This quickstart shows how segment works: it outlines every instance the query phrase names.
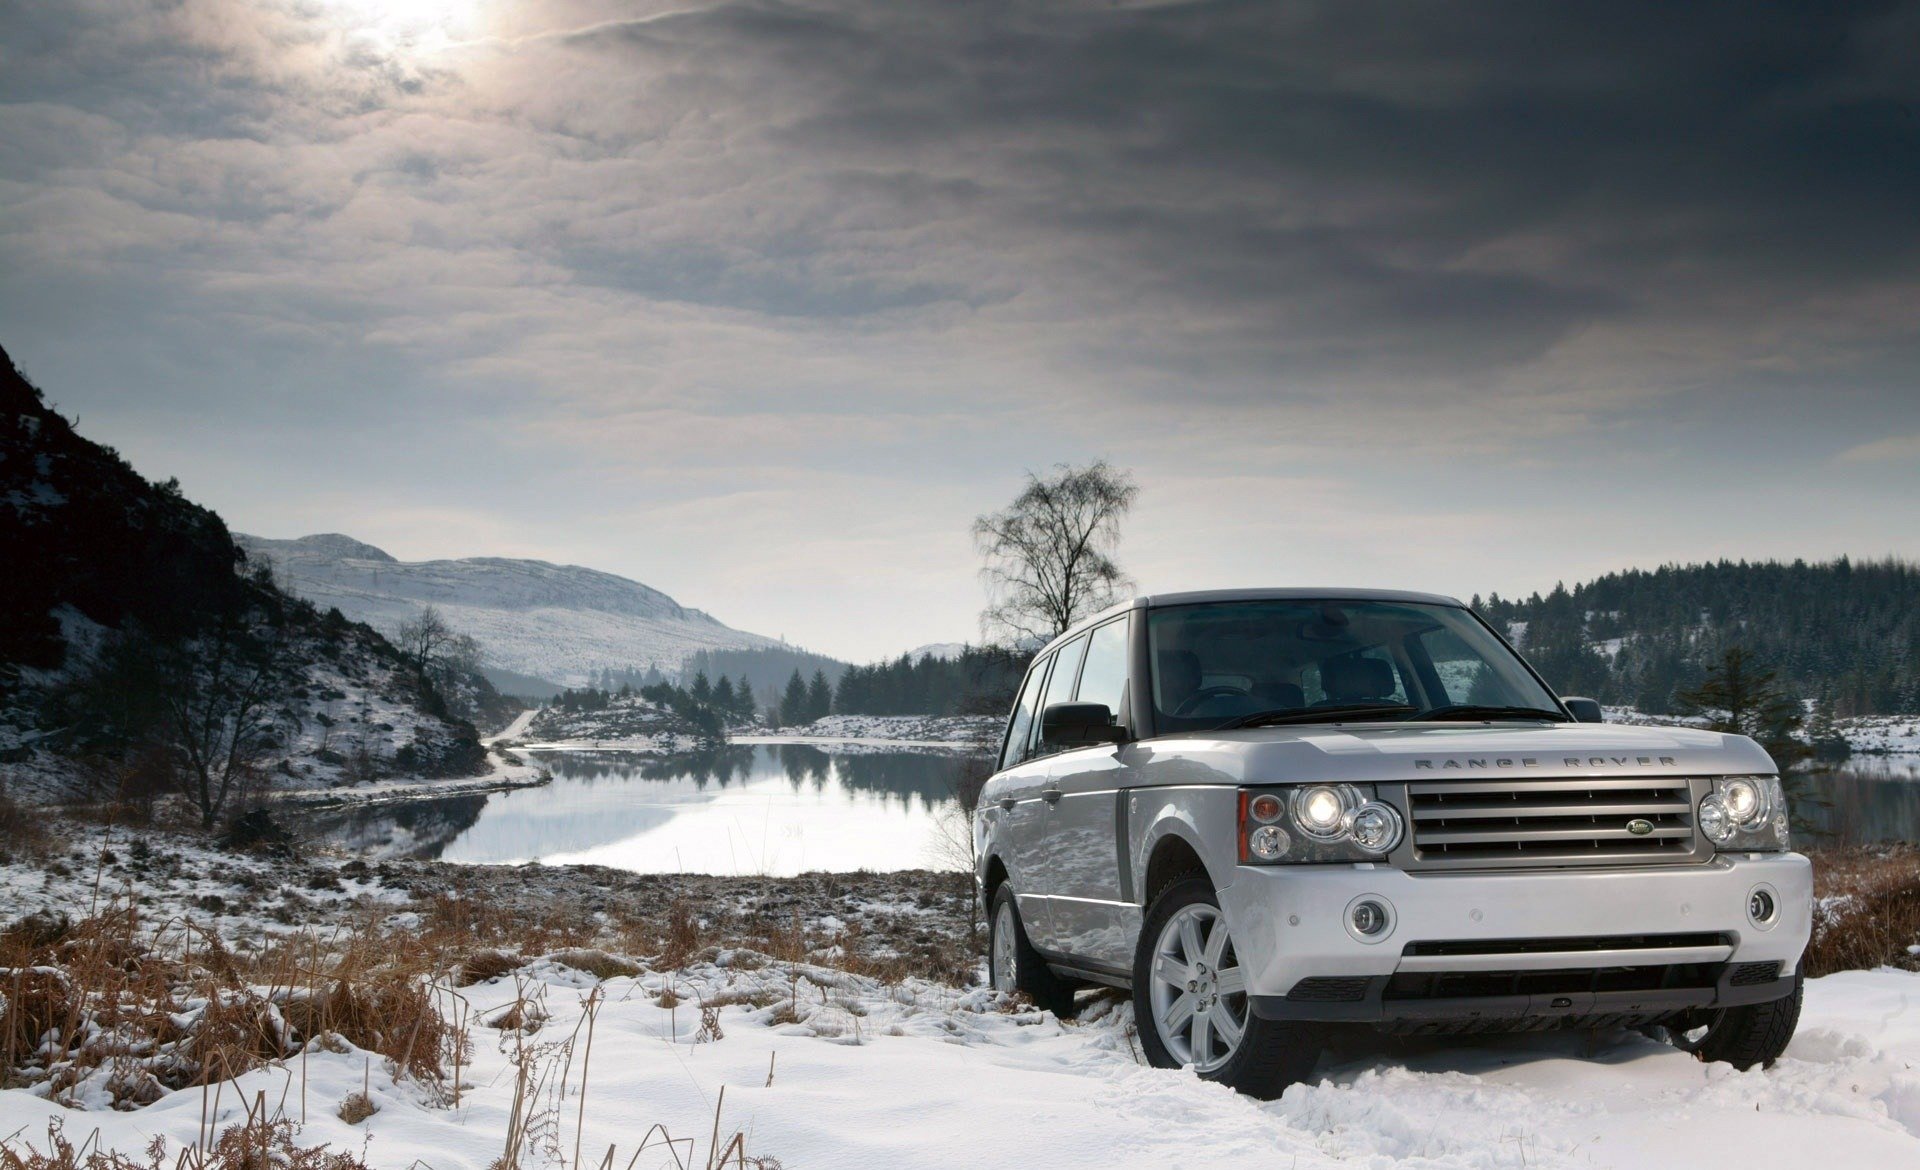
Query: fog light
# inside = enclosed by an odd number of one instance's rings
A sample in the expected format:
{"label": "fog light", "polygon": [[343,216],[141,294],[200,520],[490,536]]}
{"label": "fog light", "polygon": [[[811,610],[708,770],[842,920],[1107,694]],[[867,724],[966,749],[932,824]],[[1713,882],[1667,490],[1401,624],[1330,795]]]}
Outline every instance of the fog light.
{"label": "fog light", "polygon": [[1772,894],[1767,889],[1756,889],[1750,893],[1748,908],[1749,917],[1757,925],[1767,925],[1773,922],[1777,913],[1777,905]]}
{"label": "fog light", "polygon": [[1388,917],[1386,909],[1380,903],[1368,900],[1357,903],[1349,913],[1353,929],[1359,935],[1371,938],[1379,935],[1388,926]]}
{"label": "fog light", "polygon": [[1262,825],[1252,830],[1248,836],[1248,851],[1252,857],[1262,861],[1275,861],[1284,856],[1290,847],[1290,838],[1282,829],[1275,825]]}

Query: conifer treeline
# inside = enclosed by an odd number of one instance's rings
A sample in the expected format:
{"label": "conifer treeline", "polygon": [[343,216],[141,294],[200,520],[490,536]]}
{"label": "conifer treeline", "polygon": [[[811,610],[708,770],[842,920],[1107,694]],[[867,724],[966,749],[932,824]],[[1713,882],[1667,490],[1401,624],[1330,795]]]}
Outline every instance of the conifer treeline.
{"label": "conifer treeline", "polygon": [[1709,665],[1721,661],[1729,648],[1741,647],[1757,668],[1775,672],[1782,687],[1795,698],[1813,700],[1840,716],[1920,712],[1920,565],[1899,560],[1855,561],[1844,558],[1831,562],[1720,562],[1609,574],[1590,583],[1516,601],[1474,597],[1473,606],[1515,640],[1555,689],[1662,714],[1675,711],[1677,696],[1704,683]]}
{"label": "conifer treeline", "polygon": [[1023,652],[991,647],[968,647],[953,659],[924,656],[916,661],[906,654],[887,662],[848,668],[834,693],[834,713],[883,715],[902,714],[954,715],[959,714],[1005,715],[1031,655]]}

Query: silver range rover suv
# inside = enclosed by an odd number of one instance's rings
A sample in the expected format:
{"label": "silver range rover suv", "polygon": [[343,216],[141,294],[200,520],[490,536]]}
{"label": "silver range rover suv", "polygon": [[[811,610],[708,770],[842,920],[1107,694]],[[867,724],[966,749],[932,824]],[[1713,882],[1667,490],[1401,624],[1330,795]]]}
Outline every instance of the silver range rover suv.
{"label": "silver range rover suv", "polygon": [[1811,916],[1811,865],[1789,849],[1786,802],[1771,757],[1747,737],[1691,730],[1603,724],[1592,700],[1558,698],[1509,644],[1458,600],[1386,591],[1268,589],[1141,597],[1081,623],[1040,651],[1025,678],[975,818],[979,892],[988,913],[991,980],[1064,1014],[1083,984],[1130,988],[1143,1047],[1156,1066],[1187,1067],[1252,1095],[1270,1096],[1311,1073],[1329,1029],[1343,1025],[1422,1033],[1577,1027],[1657,1027],[1699,1057],[1745,1067],[1777,1057],[1796,1026]]}

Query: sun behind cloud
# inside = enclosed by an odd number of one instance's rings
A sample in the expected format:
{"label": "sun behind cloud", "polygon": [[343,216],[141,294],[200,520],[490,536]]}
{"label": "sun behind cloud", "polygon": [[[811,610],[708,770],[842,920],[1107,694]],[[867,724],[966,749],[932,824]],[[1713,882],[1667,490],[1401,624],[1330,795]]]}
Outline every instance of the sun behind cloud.
{"label": "sun behind cloud", "polygon": [[487,6],[486,0],[317,0],[318,5],[346,27],[347,31],[370,36],[390,47],[429,51],[478,34]]}

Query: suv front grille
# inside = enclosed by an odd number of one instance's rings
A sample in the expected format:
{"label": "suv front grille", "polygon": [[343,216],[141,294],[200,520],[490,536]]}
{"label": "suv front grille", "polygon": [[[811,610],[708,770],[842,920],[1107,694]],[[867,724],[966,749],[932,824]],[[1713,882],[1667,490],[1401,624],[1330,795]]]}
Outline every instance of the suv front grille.
{"label": "suv front grille", "polygon": [[1693,790],[1687,777],[1624,777],[1410,783],[1407,787],[1414,857],[1422,867],[1617,864],[1688,860],[1694,855]]}

